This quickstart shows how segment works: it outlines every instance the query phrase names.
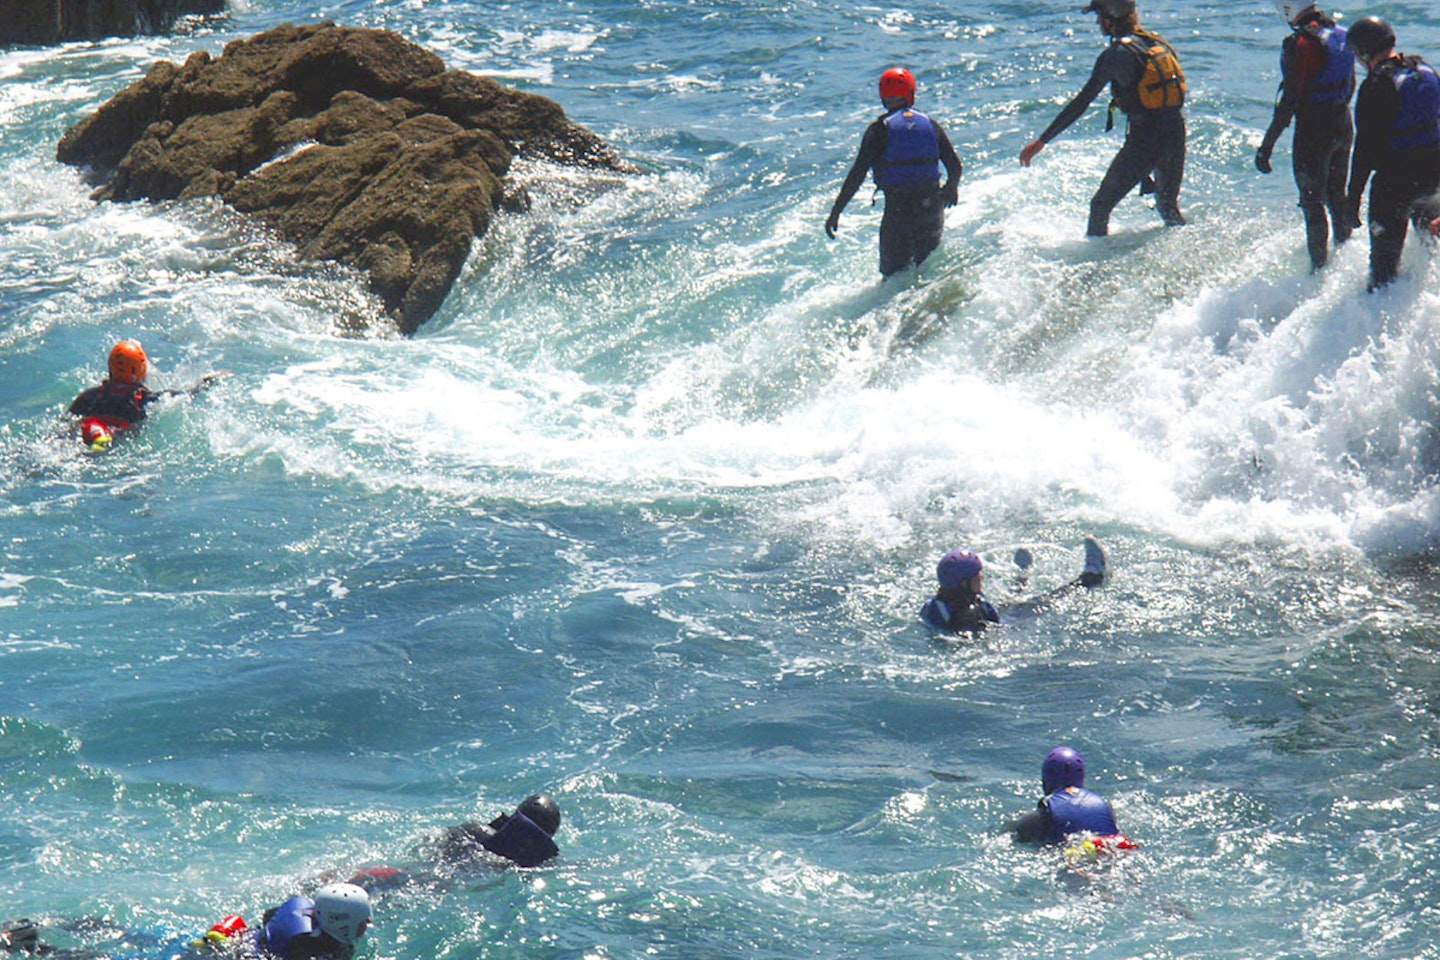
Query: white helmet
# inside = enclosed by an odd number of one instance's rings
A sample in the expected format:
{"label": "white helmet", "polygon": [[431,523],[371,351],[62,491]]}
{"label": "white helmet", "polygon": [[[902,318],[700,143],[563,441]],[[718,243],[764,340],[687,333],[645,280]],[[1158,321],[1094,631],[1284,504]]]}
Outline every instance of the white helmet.
{"label": "white helmet", "polygon": [[322,887],[316,893],[314,899],[317,922],[322,932],[347,945],[352,944],[363,935],[371,916],[371,906],[368,893],[361,887],[348,883],[334,883]]}
{"label": "white helmet", "polygon": [[1316,2],[1309,0],[1274,0],[1274,4],[1277,10],[1287,23],[1293,25],[1302,15],[1318,6]]}

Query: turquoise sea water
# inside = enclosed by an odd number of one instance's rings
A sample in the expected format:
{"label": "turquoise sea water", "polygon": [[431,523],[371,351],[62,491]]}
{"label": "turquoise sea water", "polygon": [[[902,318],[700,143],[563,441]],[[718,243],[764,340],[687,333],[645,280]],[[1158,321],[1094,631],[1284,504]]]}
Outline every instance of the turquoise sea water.
{"label": "turquoise sea water", "polygon": [[[1250,165],[1272,101],[1282,24],[1268,4],[1145,4],[1144,19],[1178,46],[1192,87],[1186,229],[1165,231],[1140,199],[1124,201],[1107,241],[1082,239],[1089,195],[1119,141],[1096,108],[1025,171],[1014,157],[1083,81],[1102,40],[1077,5],[934,3],[898,7],[748,0],[495,4],[456,0],[239,0],[232,15],[169,37],[0,52],[0,915],[40,917],[55,942],[157,960],[225,913],[255,914],[325,871],[407,859],[426,834],[545,789],[563,804],[562,860],[540,871],[486,871],[383,900],[364,958],[1438,957],[1440,602],[1433,563],[1440,540],[1440,263],[1412,241],[1399,284],[1366,297],[1363,237],[1310,278],[1285,143],[1268,178]],[[341,336],[334,318],[367,307],[355,276],[302,264],[222,208],[91,205],[80,174],[52,160],[61,133],[160,58],[176,61],[281,23],[321,19],[395,29],[461,66],[552,97],[643,169],[628,179],[524,166],[536,209],[498,221],[438,317],[412,339]],[[881,283],[874,269],[878,211],[861,192],[830,243],[820,226],[874,108],[874,78],[889,65],[909,65],[967,167],[942,250],[919,272]],[[1058,741],[1076,745],[1142,851],[1096,884],[1064,879],[1060,854],[1013,848],[999,827],[1035,802],[1039,758]],[[224,368],[234,375],[205,397],[157,410],[140,438],[99,459],[63,440],[62,411],[121,335],[143,340],[166,387]],[[1110,546],[1114,580],[964,644],[936,645],[916,621],[940,553],[962,543],[983,553],[1001,609],[1073,576],[1087,531]],[[1440,14],[1429,4],[1344,8],[1393,18],[1405,49],[1440,57]],[[1021,545],[1036,553],[1030,585],[1018,584],[1009,557]]]}

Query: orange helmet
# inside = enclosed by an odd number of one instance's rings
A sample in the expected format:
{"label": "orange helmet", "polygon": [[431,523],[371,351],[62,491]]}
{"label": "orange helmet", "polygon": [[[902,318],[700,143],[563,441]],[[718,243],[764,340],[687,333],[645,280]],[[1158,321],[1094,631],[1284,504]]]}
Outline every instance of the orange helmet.
{"label": "orange helmet", "polygon": [[144,381],[148,373],[148,359],[142,346],[137,341],[127,340],[116,344],[110,353],[108,363],[110,378],[119,382],[139,384]]}
{"label": "orange helmet", "polygon": [[913,75],[907,70],[903,68],[892,68],[883,74],[879,82],[879,94],[882,101],[899,98],[903,98],[909,106],[913,106],[916,94],[917,84]]}

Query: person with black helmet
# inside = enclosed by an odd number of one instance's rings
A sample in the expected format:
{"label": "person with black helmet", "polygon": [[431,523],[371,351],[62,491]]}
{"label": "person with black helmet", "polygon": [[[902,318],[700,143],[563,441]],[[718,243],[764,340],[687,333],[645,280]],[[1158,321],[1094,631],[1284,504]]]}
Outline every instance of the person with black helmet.
{"label": "person with black helmet", "polygon": [[[958,203],[958,183],[963,167],[951,143],[938,122],[913,108],[918,84],[909,70],[898,68],[887,70],[879,80],[879,95],[886,113],[867,128],[857,157],[840,190],[825,224],[826,235],[834,239],[841,214],[872,170],[877,187],[886,195],[880,231],[879,270],[887,277],[912,264],[919,266],[940,243],[944,221],[944,209]],[[946,177],[941,183],[942,167]]]}
{"label": "person with black helmet", "polygon": [[1135,0],[1091,0],[1081,13],[1095,13],[1101,33],[1111,38],[1109,46],[1098,57],[1088,81],[1039,136],[1019,153],[1020,164],[1027,168],[1044,147],[1079,118],[1107,85],[1112,89],[1111,117],[1106,129],[1113,127],[1113,110],[1120,109],[1127,117],[1126,141],[1112,161],[1091,202],[1087,236],[1107,236],[1111,212],[1131,189],[1140,186],[1143,193],[1153,186],[1157,212],[1168,227],[1186,223],[1177,203],[1186,160],[1186,131],[1182,108],[1188,88],[1173,47],[1156,34],[1140,29]]}
{"label": "person with black helmet", "polygon": [[1348,31],[1348,44],[1369,72],[1357,95],[1355,108],[1356,134],[1347,200],[1352,222],[1358,226],[1361,197],[1371,177],[1368,221],[1371,236],[1369,291],[1374,291],[1395,280],[1410,221],[1423,231],[1440,212],[1435,196],[1440,189],[1440,76],[1418,56],[1403,55],[1396,50],[1396,36],[1389,22],[1371,15],[1356,22]]}
{"label": "person with black helmet", "polygon": [[443,862],[456,862],[474,858],[483,851],[500,856],[523,867],[535,867],[558,855],[559,849],[553,838],[561,823],[561,812],[555,800],[547,795],[534,794],[524,799],[512,814],[502,814],[487,823],[480,821],[468,821],[446,829],[438,846],[438,857]]}
{"label": "person with black helmet", "polygon": [[1349,108],[1355,87],[1354,56],[1347,44],[1347,32],[1309,0],[1275,0],[1275,6],[1292,29],[1282,44],[1280,93],[1271,122],[1254,157],[1258,171],[1270,174],[1272,149],[1293,118],[1295,123],[1292,151],[1292,167],[1304,216],[1312,273],[1328,263],[1330,232],[1338,245],[1349,239],[1352,222],[1346,208],[1346,188],[1354,130]]}

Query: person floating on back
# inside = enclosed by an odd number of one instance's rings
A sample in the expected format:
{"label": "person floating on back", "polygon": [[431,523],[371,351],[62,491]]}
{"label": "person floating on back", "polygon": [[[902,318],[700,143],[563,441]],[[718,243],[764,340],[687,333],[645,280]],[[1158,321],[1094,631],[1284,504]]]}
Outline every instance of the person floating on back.
{"label": "person floating on back", "polygon": [[[952,634],[978,634],[991,624],[999,624],[1000,617],[996,609],[984,595],[984,563],[972,550],[956,549],[945,554],[938,563],[936,573],[939,587],[935,595],[922,607],[921,616],[933,628]],[[1085,558],[1081,575],[1040,596],[1024,602],[1023,606],[1032,608],[1045,603],[1076,587],[1094,588],[1103,585],[1108,575],[1108,557],[1096,537],[1086,536],[1083,542]],[[1015,559],[1022,575],[1027,575],[1032,561],[1031,553],[1023,548],[1016,552]]]}
{"label": "person floating on back", "polygon": [[1271,121],[1254,160],[1259,172],[1270,174],[1272,149],[1292,118],[1296,121],[1292,149],[1292,165],[1305,223],[1312,273],[1324,267],[1328,260],[1328,242],[1331,231],[1338,246],[1349,238],[1352,228],[1345,200],[1354,128],[1349,107],[1355,88],[1355,59],[1347,44],[1347,32],[1309,0],[1275,0],[1275,6],[1293,30],[1282,44],[1280,93]]}
{"label": "person floating on back", "polygon": [[1069,845],[1074,857],[1089,859],[1117,851],[1134,849],[1136,845],[1119,831],[1111,804],[1101,795],[1085,788],[1085,762],[1080,753],[1069,746],[1060,746],[1051,750],[1043,760],[1041,770],[1043,796],[1036,809],[1013,820],[1006,828],[1017,842],[1045,845]]}
{"label": "person floating on back", "polygon": [[243,955],[278,960],[350,960],[371,922],[370,894],[355,884],[331,883],[321,887],[313,897],[295,896],[264,912],[261,925],[250,927],[239,914],[225,917],[191,945],[196,951],[236,951]]}
{"label": "person floating on back", "polygon": [[1357,95],[1355,109],[1356,135],[1347,201],[1351,222],[1358,226],[1361,197],[1372,177],[1367,218],[1371,236],[1369,290],[1373,292],[1396,279],[1410,221],[1423,231],[1440,212],[1440,99],[1440,76],[1419,57],[1398,53],[1395,32],[1387,21],[1371,15],[1358,21],[1348,30],[1348,44],[1369,72]]}
{"label": "person floating on back", "polygon": [[163,398],[198,394],[220,378],[220,374],[209,374],[188,390],[152,391],[144,385],[149,371],[148,358],[142,346],[132,339],[118,342],[111,350],[108,360],[108,378],[98,385],[85,390],[73,400],[67,412],[80,419],[79,428],[82,441],[95,453],[109,448],[116,436],[136,429],[146,418],[148,405]]}
{"label": "person floating on back", "polygon": [[[958,203],[958,182],[962,172],[961,163],[945,132],[935,120],[913,109],[918,85],[910,71],[898,68],[886,71],[879,80],[879,93],[885,114],[866,129],[858,155],[841,188],[825,224],[826,234],[833,239],[839,227],[840,215],[873,169],[875,185],[886,195],[880,231],[879,271],[887,277],[912,264],[921,265],[940,243],[944,222],[944,209]],[[942,167],[946,178],[941,183]]]}
{"label": "person floating on back", "polygon": [[1173,47],[1157,35],[1140,29],[1134,0],[1092,0],[1081,12],[1096,12],[1099,28],[1112,41],[1097,59],[1088,81],[1038,138],[1020,151],[1019,162],[1027,168],[1048,143],[1081,117],[1108,83],[1113,93],[1108,131],[1113,123],[1113,111],[1118,108],[1127,116],[1127,131],[1124,145],[1114,158],[1091,201],[1087,236],[1107,236],[1111,212],[1137,184],[1145,192],[1153,182],[1157,212],[1168,227],[1186,223],[1177,203],[1186,160],[1186,130],[1182,110],[1188,88]]}

